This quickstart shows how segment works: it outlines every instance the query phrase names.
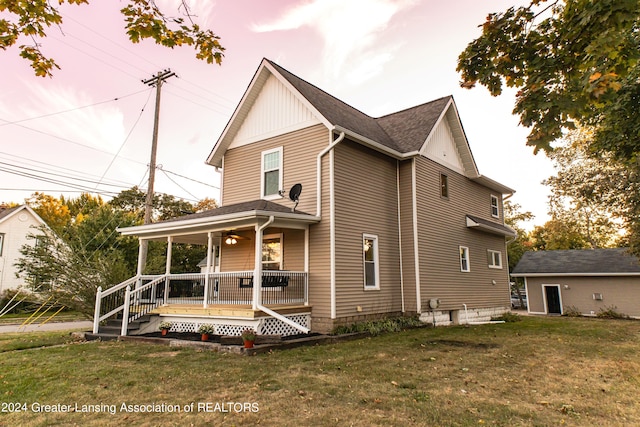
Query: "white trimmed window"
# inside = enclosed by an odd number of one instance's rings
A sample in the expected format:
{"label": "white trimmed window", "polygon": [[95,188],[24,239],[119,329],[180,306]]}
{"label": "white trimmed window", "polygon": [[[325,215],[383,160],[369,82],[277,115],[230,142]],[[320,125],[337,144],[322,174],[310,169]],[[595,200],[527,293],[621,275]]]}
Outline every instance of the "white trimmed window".
{"label": "white trimmed window", "polygon": [[469,251],[469,247],[459,246],[460,266],[461,273],[462,272],[470,272]]}
{"label": "white trimmed window", "polygon": [[444,198],[448,198],[449,196],[448,176],[444,174],[440,174],[440,189],[441,197]]}
{"label": "white trimmed window", "polygon": [[364,289],[380,289],[379,282],[379,261],[378,240],[378,236],[363,234],[363,253],[364,275]]}
{"label": "white trimmed window", "polygon": [[275,234],[273,235],[266,235],[263,237],[262,248],[262,270],[282,270],[282,234]]}
{"label": "white trimmed window", "polygon": [[502,269],[502,259],[501,252],[499,251],[489,250],[487,251],[488,255],[488,264],[489,268]]}
{"label": "white trimmed window", "polygon": [[4,238],[4,234],[2,233],[0,233],[0,255],[1,257],[3,252]]}
{"label": "white trimmed window", "polygon": [[492,217],[499,218],[499,199],[496,195],[491,195],[491,213]]}
{"label": "white trimmed window", "polygon": [[282,146],[274,149],[261,152],[261,197],[265,199],[273,199],[280,198],[279,192],[282,188],[282,177],[283,151]]}

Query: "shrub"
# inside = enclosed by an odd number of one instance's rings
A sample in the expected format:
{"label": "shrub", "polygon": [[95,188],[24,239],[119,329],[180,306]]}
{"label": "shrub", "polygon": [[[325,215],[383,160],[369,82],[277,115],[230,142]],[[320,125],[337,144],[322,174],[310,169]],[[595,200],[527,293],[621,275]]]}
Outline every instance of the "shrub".
{"label": "shrub", "polygon": [[567,306],[569,307],[564,307],[563,314],[564,315],[570,317],[581,317],[582,313],[577,307],[573,306]]}
{"label": "shrub", "polygon": [[596,317],[600,318],[609,319],[628,319],[629,317],[630,316],[617,312],[617,307],[615,306],[609,306],[607,307],[601,308],[597,314]]}
{"label": "shrub", "polygon": [[398,332],[408,328],[425,326],[416,315],[412,317],[407,316],[391,318],[380,320],[357,323],[350,325],[345,325],[336,327],[333,332],[335,334],[341,334],[365,332],[375,336],[387,332]]}

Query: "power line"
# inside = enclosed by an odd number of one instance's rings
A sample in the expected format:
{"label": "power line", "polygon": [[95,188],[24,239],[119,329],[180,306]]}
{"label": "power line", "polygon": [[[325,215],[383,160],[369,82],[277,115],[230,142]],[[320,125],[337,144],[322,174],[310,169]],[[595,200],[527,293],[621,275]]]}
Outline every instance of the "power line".
{"label": "power line", "polygon": [[[65,142],[86,148],[106,154],[112,155],[112,153],[92,146],[77,142],[61,136],[56,135],[30,127],[24,125],[18,124],[14,124],[14,125],[31,131],[51,137],[58,139]],[[125,157],[120,156],[120,158],[137,164],[144,165],[142,162]],[[8,122],[6,119],[0,118],[0,120],[4,122]]]}
{"label": "power line", "polygon": [[[26,164],[33,167],[30,163],[34,163],[40,165],[45,165],[40,170],[41,173],[47,173],[50,171],[66,171],[81,176],[98,178],[98,176],[90,174],[76,170],[43,162],[4,152],[0,152],[0,156],[1,155],[9,156],[17,159],[26,160],[22,162],[10,159],[3,159],[6,160]],[[118,182],[125,185],[130,186],[131,184],[124,181],[119,180],[115,179],[110,180],[115,183]]]}
{"label": "power line", "polygon": [[220,187],[216,186],[197,180],[179,174],[171,171],[166,170],[162,168],[162,165],[161,165],[157,167],[163,171],[163,172],[168,173],[185,179],[213,188],[220,190]]}
{"label": "power line", "polygon": [[86,108],[92,107],[103,104],[116,101],[144,92],[149,90],[143,90],[136,92],[119,97],[103,101],[97,102],[93,104],[77,107],[70,109],[65,110],[29,118],[12,121],[8,121],[4,120],[6,122],[1,124],[0,123],[0,127],[10,125],[12,125],[24,122],[48,117],[56,115],[75,111]]}

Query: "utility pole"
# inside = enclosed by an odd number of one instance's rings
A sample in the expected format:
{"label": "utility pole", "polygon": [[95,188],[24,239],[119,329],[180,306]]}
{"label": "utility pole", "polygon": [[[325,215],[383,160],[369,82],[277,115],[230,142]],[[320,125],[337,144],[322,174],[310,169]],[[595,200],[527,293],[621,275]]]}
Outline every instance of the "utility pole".
{"label": "utility pole", "polygon": [[[175,73],[168,69],[156,73],[156,75],[149,79],[142,81],[143,83],[156,88],[155,113],[151,152],[151,156],[149,166],[149,175],[145,206],[144,219],[144,224],[150,224],[152,219],[153,203],[157,148],[160,108],[161,90],[163,82],[170,77],[175,76]],[[138,271],[141,275],[146,264],[148,248],[148,240],[140,240],[140,249]]]}

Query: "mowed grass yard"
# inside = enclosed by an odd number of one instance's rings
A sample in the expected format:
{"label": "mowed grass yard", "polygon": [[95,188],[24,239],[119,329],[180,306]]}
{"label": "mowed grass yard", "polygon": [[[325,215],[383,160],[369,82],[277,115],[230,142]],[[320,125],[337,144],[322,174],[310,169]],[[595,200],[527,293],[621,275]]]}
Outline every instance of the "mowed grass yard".
{"label": "mowed grass yard", "polygon": [[[2,407],[1,426],[44,426],[55,425],[104,426],[202,426],[206,425],[317,426],[460,426],[496,425],[507,426],[581,426],[640,425],[640,321],[575,318],[524,317],[514,323],[415,329],[335,344],[283,350],[251,357],[146,344],[115,342],[70,342],[67,333],[0,334],[0,387]],[[78,412],[51,412],[64,409],[64,404]],[[142,408],[157,412],[140,412]]]}

